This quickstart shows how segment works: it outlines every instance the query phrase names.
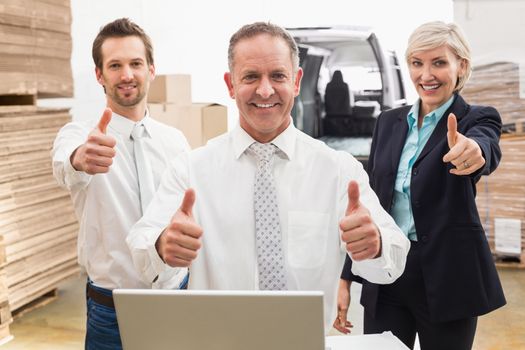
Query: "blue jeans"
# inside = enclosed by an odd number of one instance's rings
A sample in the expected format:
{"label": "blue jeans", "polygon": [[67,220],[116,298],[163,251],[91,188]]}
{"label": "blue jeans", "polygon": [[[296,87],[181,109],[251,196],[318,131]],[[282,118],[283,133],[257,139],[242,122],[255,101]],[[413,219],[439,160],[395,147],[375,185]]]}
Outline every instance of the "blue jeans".
{"label": "blue jeans", "polygon": [[[115,309],[97,303],[90,298],[86,297],[87,301],[87,322],[86,327],[85,350],[121,350],[122,346]],[[94,289],[103,294],[111,296],[113,291],[95,286],[94,286],[90,280],[87,281]]]}
{"label": "blue jeans", "polygon": [[180,285],[179,288],[179,289],[183,290],[187,289],[188,285],[189,277],[189,273],[187,273]]}
{"label": "blue jeans", "polygon": [[[115,309],[97,303],[90,298],[86,297],[87,301],[87,322],[86,327],[85,350],[121,350],[122,346],[118,324]],[[90,287],[105,295],[110,296],[112,295],[112,291],[107,289],[101,288],[94,285],[90,279],[88,279]],[[180,289],[187,289],[189,275],[187,274],[179,286]]]}

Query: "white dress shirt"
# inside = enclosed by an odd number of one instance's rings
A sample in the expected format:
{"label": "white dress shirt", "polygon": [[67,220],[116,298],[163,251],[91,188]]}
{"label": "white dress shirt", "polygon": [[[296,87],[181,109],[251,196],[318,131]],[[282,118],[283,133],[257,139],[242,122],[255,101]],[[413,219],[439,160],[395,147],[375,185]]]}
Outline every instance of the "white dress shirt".
{"label": "white dress shirt", "polygon": [[[133,151],[133,142],[130,137],[135,122],[114,113],[107,129],[107,134],[116,138],[116,155],[108,173],[92,175],[74,169],[71,164],[70,157],[74,150],[85,142],[89,134],[97,124],[98,120],[68,123],[60,130],[55,140],[52,152],[54,176],[59,184],[69,190],[73,201],[80,228],[78,236],[78,259],[95,285],[106,289],[123,288],[151,288],[153,279],[143,280],[141,274],[135,270],[129,250],[125,240],[131,228],[141,216],[141,209],[138,180]],[[175,128],[160,123],[147,115],[139,122],[144,124],[147,134],[144,140],[144,148],[152,167],[156,189],[169,160],[184,151],[189,150],[189,146],[183,134]],[[158,286],[169,287],[176,286],[178,280],[185,276],[184,269],[172,269],[157,279]]]}
{"label": "white dress shirt", "polygon": [[[337,288],[346,252],[340,237],[339,221],[344,215],[348,200],[347,187],[351,179],[358,181],[363,204],[369,209],[382,237],[382,257],[354,263],[352,269],[354,273],[376,283],[391,283],[403,273],[409,242],[382,207],[368,183],[368,177],[361,164],[348,153],[335,150],[297,130],[292,124],[272,142],[280,149],[274,161],[274,172],[284,252],[287,285],[290,290],[319,290],[324,292],[326,331],[335,318]],[[190,268],[189,289],[258,290],[253,195],[256,161],[246,150],[255,141],[239,126],[230,132],[209,141],[207,145],[177,157],[170,165],[156,194],[145,215],[132,229],[127,241],[138,269],[149,272],[148,279],[167,268],[155,251],[155,242],[181,203],[186,188],[194,188],[197,198],[192,212],[203,229],[202,246]]]}

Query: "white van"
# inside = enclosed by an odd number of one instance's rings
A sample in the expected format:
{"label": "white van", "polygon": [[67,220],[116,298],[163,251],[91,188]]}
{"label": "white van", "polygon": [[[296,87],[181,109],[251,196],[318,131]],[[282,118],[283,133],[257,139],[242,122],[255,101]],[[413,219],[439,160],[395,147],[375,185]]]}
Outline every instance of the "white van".
{"label": "white van", "polygon": [[304,72],[300,94],[296,99],[292,115],[295,125],[306,133],[316,138],[320,138],[333,148],[346,150],[366,164],[370,149],[371,138],[376,118],[382,110],[398,107],[407,104],[400,66],[395,52],[383,50],[376,36],[370,28],[354,26],[335,26],[333,27],[298,28],[287,28],[299,46],[300,64]]}

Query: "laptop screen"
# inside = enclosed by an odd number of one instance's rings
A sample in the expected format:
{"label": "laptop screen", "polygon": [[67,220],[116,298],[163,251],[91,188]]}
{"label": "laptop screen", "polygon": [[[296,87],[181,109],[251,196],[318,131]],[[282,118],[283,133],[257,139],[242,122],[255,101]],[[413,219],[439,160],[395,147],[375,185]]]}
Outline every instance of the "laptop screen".
{"label": "laptop screen", "polygon": [[212,350],[324,350],[323,292],[271,291],[208,291],[186,290],[148,290],[116,289],[113,293],[119,326],[124,350],[163,349]]}

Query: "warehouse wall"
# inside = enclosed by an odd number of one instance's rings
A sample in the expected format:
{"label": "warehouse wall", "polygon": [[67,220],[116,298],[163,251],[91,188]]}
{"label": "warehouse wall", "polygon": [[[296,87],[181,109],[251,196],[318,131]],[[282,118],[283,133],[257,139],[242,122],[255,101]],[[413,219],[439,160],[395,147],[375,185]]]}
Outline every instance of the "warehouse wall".
{"label": "warehouse wall", "polygon": [[454,14],[454,21],[461,25],[469,39],[472,49],[474,64],[483,64],[494,61],[500,60],[525,61],[525,22],[522,20],[525,13],[525,1],[521,0],[454,0],[453,4]]}
{"label": "warehouse wall", "polygon": [[[320,1],[242,0],[215,1],[209,0],[196,0],[188,2],[171,2],[159,0],[116,0],[112,1],[96,0],[91,1],[71,0],[73,16],[73,50],[72,65],[75,83],[75,99],[72,103],[74,119],[80,120],[99,116],[104,106],[104,98],[101,87],[96,83],[90,50],[92,41],[100,26],[118,17],[129,17],[139,23],[152,37],[155,48],[156,67],[159,74],[170,73],[188,73],[192,75],[193,100],[201,102],[218,102],[228,106],[230,126],[238,119],[235,104],[228,96],[222,78],[227,66],[226,55],[228,40],[232,33],[244,24],[258,20],[268,20],[284,26],[302,26],[344,24],[371,25],[375,27],[386,47],[393,48],[402,56],[409,33],[422,22],[437,19],[448,21],[452,19],[452,0],[438,0],[431,2],[412,0],[392,1],[388,0],[350,1],[324,0]],[[411,84],[406,87],[410,98],[416,98]]]}
{"label": "warehouse wall", "polygon": [[472,103],[489,104],[497,108],[501,115],[504,123],[523,118],[523,113],[525,106],[525,44],[525,23],[522,18],[525,13],[525,1],[519,0],[454,0],[454,20],[462,26],[471,44],[474,70],[473,76],[467,85],[467,89],[472,88],[470,99]]}

